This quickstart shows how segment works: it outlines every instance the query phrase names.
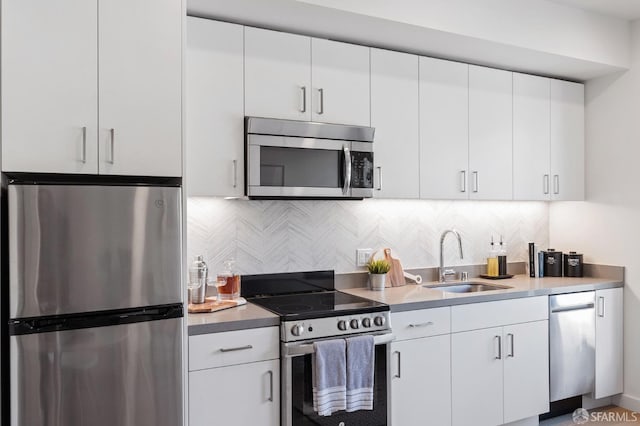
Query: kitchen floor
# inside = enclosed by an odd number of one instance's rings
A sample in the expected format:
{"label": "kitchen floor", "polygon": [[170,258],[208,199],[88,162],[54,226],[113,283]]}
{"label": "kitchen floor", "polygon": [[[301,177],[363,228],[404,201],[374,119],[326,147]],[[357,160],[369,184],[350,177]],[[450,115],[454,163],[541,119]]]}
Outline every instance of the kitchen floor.
{"label": "kitchen floor", "polygon": [[595,425],[622,426],[633,424],[640,424],[640,413],[635,412],[616,406],[609,406],[587,411],[589,414],[589,420],[585,422],[581,419],[573,420],[571,414],[561,416],[540,422],[540,426],[573,426],[577,424]]}

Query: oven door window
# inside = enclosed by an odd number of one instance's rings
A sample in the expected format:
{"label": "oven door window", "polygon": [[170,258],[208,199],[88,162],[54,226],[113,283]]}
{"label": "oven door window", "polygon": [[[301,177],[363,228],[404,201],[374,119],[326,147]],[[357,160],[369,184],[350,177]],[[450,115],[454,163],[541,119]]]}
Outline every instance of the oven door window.
{"label": "oven door window", "polygon": [[374,399],[373,410],[362,410],[349,413],[345,411],[338,411],[329,416],[320,417],[313,409],[311,355],[299,356],[291,358],[292,366],[292,422],[293,426],[336,426],[342,424],[346,426],[387,426],[387,412],[386,345],[377,345],[375,352]]}
{"label": "oven door window", "polygon": [[260,186],[292,187],[339,188],[343,187],[343,151],[302,148],[292,148],[265,146],[260,146]]}

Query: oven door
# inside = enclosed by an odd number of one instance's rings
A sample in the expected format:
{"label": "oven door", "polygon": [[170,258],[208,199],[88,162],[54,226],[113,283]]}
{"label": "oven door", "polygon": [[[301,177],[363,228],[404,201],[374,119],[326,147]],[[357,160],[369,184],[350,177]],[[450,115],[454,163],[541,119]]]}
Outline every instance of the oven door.
{"label": "oven door", "polygon": [[352,168],[351,141],[282,136],[249,134],[247,138],[246,156],[247,196],[257,198],[303,197],[318,198],[351,198]]}
{"label": "oven door", "polygon": [[362,410],[353,412],[339,411],[329,416],[320,416],[313,410],[311,356],[313,352],[313,342],[304,342],[282,343],[281,354],[281,382],[282,426],[358,426],[362,425],[373,426],[386,426],[388,422],[388,396],[389,382],[387,378],[387,371],[388,345],[395,337],[390,333],[375,335],[375,365],[373,410]]}

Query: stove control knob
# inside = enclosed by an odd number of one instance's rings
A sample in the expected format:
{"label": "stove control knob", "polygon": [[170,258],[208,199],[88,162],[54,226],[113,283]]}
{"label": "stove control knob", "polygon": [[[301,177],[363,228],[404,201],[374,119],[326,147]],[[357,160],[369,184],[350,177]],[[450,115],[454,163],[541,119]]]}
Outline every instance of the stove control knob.
{"label": "stove control knob", "polygon": [[371,319],[367,317],[365,317],[362,321],[362,323],[363,327],[367,328],[371,327]]}
{"label": "stove control knob", "polygon": [[384,325],[385,323],[385,318],[382,316],[378,316],[374,318],[374,324],[379,327]]}
{"label": "stove control knob", "polygon": [[350,322],[350,327],[353,329],[358,329],[359,327],[359,323],[358,319],[352,319]]}
{"label": "stove control knob", "polygon": [[304,332],[304,328],[302,325],[298,324],[292,327],[291,332],[294,336],[301,336]]}
{"label": "stove control knob", "polygon": [[346,322],[345,320],[342,320],[338,321],[338,329],[342,331],[346,331],[348,327]]}

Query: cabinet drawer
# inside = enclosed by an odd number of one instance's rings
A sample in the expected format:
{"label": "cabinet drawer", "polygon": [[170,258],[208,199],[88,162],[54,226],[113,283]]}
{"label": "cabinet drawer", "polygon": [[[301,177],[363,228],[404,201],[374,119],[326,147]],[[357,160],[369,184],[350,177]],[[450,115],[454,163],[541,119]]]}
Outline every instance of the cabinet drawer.
{"label": "cabinet drawer", "polygon": [[545,296],[525,298],[463,305],[452,307],[451,316],[451,326],[452,332],[456,332],[494,327],[512,324],[528,322],[548,319],[548,297]]}
{"label": "cabinet drawer", "polygon": [[279,331],[277,326],[253,329],[200,335],[189,337],[189,371],[252,362],[275,359],[279,358]]}
{"label": "cabinet drawer", "polygon": [[396,336],[396,340],[404,340],[451,333],[450,307],[438,308],[393,313],[391,317],[391,323],[394,335]]}

